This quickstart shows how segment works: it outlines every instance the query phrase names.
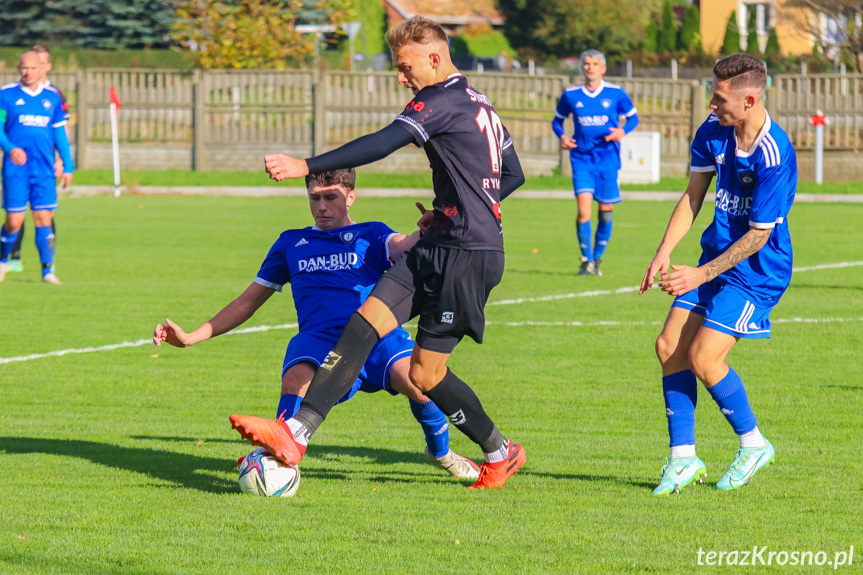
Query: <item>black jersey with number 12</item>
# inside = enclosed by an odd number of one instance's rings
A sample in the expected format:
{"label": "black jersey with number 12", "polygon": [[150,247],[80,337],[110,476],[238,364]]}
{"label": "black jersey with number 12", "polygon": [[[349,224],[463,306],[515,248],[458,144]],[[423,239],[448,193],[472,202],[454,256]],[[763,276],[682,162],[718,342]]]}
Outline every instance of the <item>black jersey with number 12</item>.
{"label": "black jersey with number 12", "polygon": [[515,153],[510,136],[488,98],[472,88],[462,74],[453,74],[444,81],[421,89],[396,119],[413,136],[415,144],[424,148],[432,169],[435,213],[431,226],[424,239],[435,244],[474,250],[488,250],[503,251],[500,205],[500,192],[503,155]]}

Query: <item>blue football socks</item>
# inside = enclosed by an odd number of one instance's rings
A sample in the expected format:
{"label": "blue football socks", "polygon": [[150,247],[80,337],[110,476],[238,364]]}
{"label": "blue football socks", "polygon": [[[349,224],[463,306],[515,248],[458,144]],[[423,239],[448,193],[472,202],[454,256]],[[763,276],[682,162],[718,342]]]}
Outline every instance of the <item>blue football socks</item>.
{"label": "blue football socks", "polygon": [[299,409],[303,399],[301,396],[290,394],[283,394],[280,399],[276,415],[277,420],[280,416],[286,420],[291,419]]}
{"label": "blue football socks", "polygon": [[576,228],[579,245],[582,255],[589,260],[593,262],[593,253],[591,248],[592,232],[591,222],[588,221],[583,223],[576,222]]}
{"label": "blue football socks", "polygon": [[757,426],[756,418],[749,403],[747,393],[739,376],[730,366],[728,374],[714,386],[706,388],[718,405],[721,411],[731,425],[737,435],[741,435],[753,430]]}
{"label": "blue football socks", "polygon": [[54,235],[51,226],[37,226],[35,229],[35,241],[37,249],[40,255],[40,260],[42,264],[42,275],[44,276],[51,272],[51,266],[54,261]]}
{"label": "blue football socks", "polygon": [[595,238],[594,259],[602,258],[610,240],[612,234],[613,220],[613,211],[599,211],[598,218],[598,224]]}
{"label": "blue football socks", "polygon": [[12,250],[19,234],[17,231],[13,233],[8,232],[3,224],[0,228],[0,263],[7,263]]}
{"label": "blue football socks", "polygon": [[670,442],[670,447],[695,444],[695,408],[697,404],[697,380],[692,370],[685,370],[667,376],[663,376],[662,380]]}
{"label": "blue football socks", "polygon": [[410,407],[413,414],[416,419],[420,424],[426,437],[426,441],[429,452],[435,457],[441,457],[447,454],[449,450],[449,437],[447,420],[443,413],[434,402],[430,401],[425,403],[421,403],[410,400]]}

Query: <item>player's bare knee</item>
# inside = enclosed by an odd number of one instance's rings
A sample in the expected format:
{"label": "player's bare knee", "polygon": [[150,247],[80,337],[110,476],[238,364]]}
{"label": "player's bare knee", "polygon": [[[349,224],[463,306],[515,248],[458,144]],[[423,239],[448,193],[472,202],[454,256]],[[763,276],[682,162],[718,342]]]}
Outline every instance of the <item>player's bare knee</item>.
{"label": "player's bare knee", "polygon": [[665,364],[672,359],[677,350],[679,342],[674,338],[668,336],[665,332],[661,332],[655,343],[655,352],[661,364]]}
{"label": "player's bare knee", "polygon": [[712,380],[711,374],[715,372],[718,367],[723,363],[716,358],[707,353],[699,345],[694,345],[689,349],[688,357],[690,368],[699,380],[706,382]]}
{"label": "player's bare knee", "polygon": [[420,391],[424,392],[433,388],[442,380],[446,373],[446,368],[441,372],[434,368],[429,368],[418,362],[413,362],[410,368],[410,380]]}

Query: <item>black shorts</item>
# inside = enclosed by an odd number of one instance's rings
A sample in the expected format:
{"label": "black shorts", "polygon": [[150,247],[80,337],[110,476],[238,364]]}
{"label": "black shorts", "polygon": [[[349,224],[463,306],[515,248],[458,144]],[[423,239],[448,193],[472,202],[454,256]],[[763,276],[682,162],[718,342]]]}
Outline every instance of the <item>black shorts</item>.
{"label": "black shorts", "polygon": [[501,281],[504,268],[504,253],[497,251],[465,250],[420,242],[380,278],[371,294],[388,306],[400,325],[419,315],[417,343],[421,348],[441,353],[450,353],[466,334],[481,344],[485,325],[484,308],[491,290]]}

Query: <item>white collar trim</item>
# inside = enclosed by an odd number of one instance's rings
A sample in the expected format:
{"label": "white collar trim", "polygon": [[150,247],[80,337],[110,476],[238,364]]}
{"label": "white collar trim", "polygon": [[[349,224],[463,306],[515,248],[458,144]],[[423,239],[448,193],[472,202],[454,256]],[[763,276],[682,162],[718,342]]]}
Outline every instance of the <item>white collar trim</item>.
{"label": "white collar trim", "polygon": [[766,119],[762,127],[752,145],[749,151],[744,151],[740,149],[737,138],[736,131],[734,132],[735,144],[735,153],[736,157],[746,158],[751,156],[757,149],[762,140],[767,134],[772,126],[772,122],[769,113],[766,112]]}
{"label": "white collar trim", "polygon": [[587,83],[583,84],[582,89],[583,93],[589,97],[594,98],[598,96],[602,91],[606,85],[603,79],[602,81],[601,79],[599,87],[596,90],[592,92],[587,89],[586,84]]}

